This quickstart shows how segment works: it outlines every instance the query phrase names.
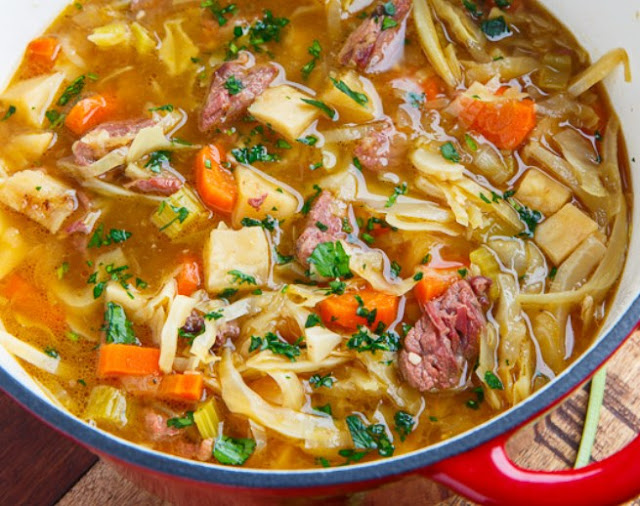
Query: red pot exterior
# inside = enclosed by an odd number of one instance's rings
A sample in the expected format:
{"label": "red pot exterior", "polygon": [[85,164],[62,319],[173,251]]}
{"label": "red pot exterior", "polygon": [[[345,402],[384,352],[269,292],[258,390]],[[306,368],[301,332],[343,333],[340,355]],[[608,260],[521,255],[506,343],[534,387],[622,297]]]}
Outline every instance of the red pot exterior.
{"label": "red pot exterior", "polygon": [[288,489],[261,489],[259,483],[247,483],[247,488],[236,488],[188,480],[179,477],[166,475],[114,460],[106,455],[101,457],[107,461],[124,477],[139,487],[176,506],[307,506],[338,506],[348,504],[355,499],[360,504],[371,506],[401,506],[437,504],[452,494],[448,489],[424,475],[409,475],[370,482],[353,483],[337,487],[309,489],[292,488]]}

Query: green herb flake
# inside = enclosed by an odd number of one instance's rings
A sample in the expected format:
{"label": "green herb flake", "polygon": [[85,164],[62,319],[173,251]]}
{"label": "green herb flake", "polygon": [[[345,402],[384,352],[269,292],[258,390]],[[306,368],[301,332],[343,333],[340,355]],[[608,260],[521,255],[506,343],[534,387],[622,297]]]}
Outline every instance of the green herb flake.
{"label": "green herb flake", "polygon": [[309,146],[315,146],[319,140],[316,136],[312,135],[309,135],[302,138],[297,139],[297,142]]}
{"label": "green herb flake", "polygon": [[128,320],[123,307],[112,302],[108,302],[105,314],[105,324],[102,329],[105,333],[107,343],[120,344],[140,344],[135,336],[132,323]]}
{"label": "green herb flake", "polygon": [[341,243],[339,242],[326,242],[318,245],[310,256],[308,260],[310,264],[314,265],[319,275],[326,278],[336,279],[343,277],[349,277],[352,275],[349,267],[349,257],[345,251]]}
{"label": "green herb flake", "polygon": [[413,416],[406,412],[402,411],[395,412],[394,420],[395,424],[394,428],[400,436],[401,441],[404,441],[408,435],[412,432],[415,426],[416,422]]}
{"label": "green herb flake", "polygon": [[385,208],[391,208],[397,201],[398,197],[402,195],[406,195],[408,191],[408,186],[406,182],[403,182],[400,186],[396,186],[392,195],[390,196],[385,205]]}
{"label": "green herb flake", "polygon": [[513,34],[503,15],[498,17],[488,20],[484,20],[481,24],[481,28],[487,39],[493,42],[499,41]]}
{"label": "green herb flake", "polygon": [[443,157],[447,160],[453,163],[456,163],[460,162],[461,158],[457,150],[452,142],[447,142],[441,146],[440,150]]}
{"label": "green herb flake", "polygon": [[280,159],[277,154],[269,153],[265,146],[261,144],[250,147],[237,148],[232,150],[233,155],[239,163],[248,164],[252,164],[258,162],[265,162],[263,163],[275,162]]}
{"label": "green herb flake", "polygon": [[50,128],[54,129],[59,127],[63,123],[65,119],[65,115],[55,110],[48,110],[45,114],[45,116],[49,122]]}
{"label": "green herb flake", "polygon": [[322,326],[322,321],[318,314],[312,313],[307,317],[307,319],[305,325],[305,329],[312,328],[318,326]]}
{"label": "green herb flake", "polygon": [[396,333],[392,331],[383,332],[379,335],[372,334],[364,327],[360,325],[358,332],[352,335],[352,337],[348,340],[347,345],[348,349],[353,349],[361,353],[369,351],[374,355],[377,350],[394,352],[399,350],[400,346],[400,336]]}
{"label": "green herb flake", "polygon": [[395,19],[388,17],[384,17],[383,21],[382,22],[382,31],[384,31],[390,29],[396,28],[399,24]]}
{"label": "green herb flake", "polygon": [[228,23],[227,15],[233,15],[237,10],[236,4],[230,4],[222,8],[220,4],[217,0],[205,0],[201,2],[201,8],[209,10],[218,23],[220,27],[224,26]]}
{"label": "green herb flake", "polygon": [[253,439],[243,438],[237,439],[226,436],[222,436],[215,442],[213,455],[221,464],[238,466],[244,464],[254,452],[256,447],[256,443]]}
{"label": "green herb flake", "polygon": [[55,359],[59,358],[59,354],[57,350],[55,348],[48,346],[44,349],[44,353],[50,357]]}
{"label": "green herb flake", "polygon": [[321,388],[323,387],[327,388],[331,388],[337,380],[330,373],[324,376],[318,375],[320,374],[316,374],[311,376],[309,380],[309,384],[315,389]]}
{"label": "green herb flake", "polygon": [[161,106],[155,107],[149,109],[149,112],[157,112],[155,111],[162,112],[169,112],[169,113],[174,111],[174,106],[171,104],[166,104]]}
{"label": "green herb flake", "polygon": [[309,76],[316,66],[317,62],[321,55],[322,48],[318,40],[314,40],[310,47],[308,49],[308,53],[314,58],[302,67],[301,72],[305,80],[309,78]]}
{"label": "green herb flake", "polygon": [[301,100],[306,103],[321,110],[323,112],[332,120],[336,119],[337,114],[336,110],[333,109],[323,102],[318,100],[302,98]]}
{"label": "green herb flake", "polygon": [[178,429],[183,429],[191,426],[195,424],[195,423],[192,411],[187,411],[184,417],[179,417],[171,418],[167,420],[167,427]]}
{"label": "green herb flake", "polygon": [[280,149],[288,149],[286,150],[292,149],[292,146],[286,140],[282,139],[278,139],[278,140],[276,143],[276,147]]}
{"label": "green herb flake", "polygon": [[420,109],[426,101],[426,94],[424,93],[408,92],[406,97],[409,104],[416,109]]}
{"label": "green herb flake", "polygon": [[472,152],[476,152],[478,150],[478,146],[474,138],[468,134],[465,134],[465,142],[467,146]]}
{"label": "green herb flake", "polygon": [[360,93],[353,90],[342,80],[339,81],[331,77],[331,81],[336,88],[343,93],[353,100],[358,104],[365,107],[369,100],[366,94]]}
{"label": "green herb flake", "polygon": [[56,269],[56,274],[58,279],[61,280],[63,279],[65,275],[69,272],[70,267],[69,263],[65,261]]}
{"label": "green herb flake", "polygon": [[7,120],[16,113],[17,110],[15,106],[10,104],[5,114],[0,121],[5,121]]}
{"label": "green herb flake", "polygon": [[313,407],[314,410],[318,412],[323,413],[329,416],[333,416],[331,404],[327,404],[326,405]]}
{"label": "green herb flake", "polygon": [[505,390],[502,381],[491,371],[485,371],[484,378],[485,382],[491,389],[496,390]]}
{"label": "green herb flake", "polygon": [[240,285],[244,284],[251,285],[257,285],[255,277],[246,274],[238,270],[232,270],[227,273],[233,277],[233,283]]}
{"label": "green herb flake", "polygon": [[557,276],[558,268],[555,266],[554,266],[550,269],[548,277],[549,277],[550,280],[555,280],[556,274]]}
{"label": "green herb flake", "polygon": [[148,169],[157,174],[161,173],[163,167],[170,164],[172,156],[172,152],[164,150],[160,150],[151,153],[147,162],[144,167]]}
{"label": "green herb flake", "polygon": [[125,242],[132,236],[131,232],[121,229],[111,229],[108,233],[104,234],[104,225],[100,224],[93,234],[88,244],[87,248],[99,248],[105,246],[109,246],[113,244],[120,244]]}
{"label": "green herb flake", "polygon": [[70,101],[81,93],[84,88],[86,79],[85,75],[81,75],[73,81],[71,83],[64,91],[58,100],[56,105],[63,106],[67,105]]}
{"label": "green herb flake", "polygon": [[347,426],[349,429],[354,445],[357,449],[370,450],[378,450],[379,455],[386,457],[392,456],[395,450],[386,432],[385,426],[381,424],[377,424],[366,426],[358,416],[354,415],[350,415],[346,419]]}
{"label": "green herb flake", "polygon": [[243,83],[234,76],[232,74],[227,80],[224,85],[224,86],[232,97],[233,96],[239,94],[245,87]]}
{"label": "green herb flake", "polygon": [[268,350],[275,354],[287,357],[291,362],[295,362],[296,358],[300,356],[301,352],[299,344],[301,341],[291,344],[283,340],[281,340],[279,336],[269,331],[264,338],[252,335],[249,350],[248,352]]}

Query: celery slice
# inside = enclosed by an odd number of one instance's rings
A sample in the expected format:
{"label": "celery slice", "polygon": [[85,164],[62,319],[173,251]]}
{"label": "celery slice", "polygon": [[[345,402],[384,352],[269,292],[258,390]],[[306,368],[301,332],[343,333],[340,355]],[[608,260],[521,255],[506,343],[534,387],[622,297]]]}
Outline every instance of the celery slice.
{"label": "celery slice", "polygon": [[160,231],[167,235],[171,239],[176,239],[202,220],[208,217],[208,212],[192,189],[186,185],[177,192],[163,201],[157,211],[152,215],[151,219],[152,223],[158,227]]}
{"label": "celery slice", "polygon": [[194,413],[193,417],[199,432],[203,439],[215,439],[218,435],[218,428],[220,421],[216,408],[215,401],[216,400],[212,399],[200,406],[198,410]]}
{"label": "celery slice", "polygon": [[128,423],[127,414],[127,401],[123,393],[119,390],[113,387],[104,385],[99,385],[92,389],[84,415],[84,419],[91,420],[100,425],[104,424],[113,425],[119,428],[123,428]]}
{"label": "celery slice", "polygon": [[599,422],[601,409],[603,402],[606,384],[606,367],[602,367],[593,377],[591,383],[589,402],[581,441],[575,464],[576,469],[586,466],[589,462],[596,436]]}

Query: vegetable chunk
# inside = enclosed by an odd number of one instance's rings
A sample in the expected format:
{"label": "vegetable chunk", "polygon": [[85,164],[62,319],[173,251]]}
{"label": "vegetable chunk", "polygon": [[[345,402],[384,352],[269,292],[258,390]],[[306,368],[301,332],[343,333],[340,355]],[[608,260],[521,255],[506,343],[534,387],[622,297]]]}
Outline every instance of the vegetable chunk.
{"label": "vegetable chunk", "polygon": [[571,193],[569,189],[537,170],[529,170],[524,176],[516,193],[515,198],[527,206],[532,209],[538,210],[545,215],[549,216],[555,213],[571,199]]}
{"label": "vegetable chunk", "polygon": [[[204,253],[205,286],[208,291],[215,293],[219,293],[229,289],[244,291],[253,290],[266,284],[269,275],[270,255],[270,248],[264,231],[258,227],[249,227],[237,231],[220,229],[213,230],[205,246]],[[243,274],[245,282],[237,275],[232,274]]]}
{"label": "vegetable chunk", "polygon": [[235,171],[235,175],[238,186],[238,200],[232,216],[232,222],[235,227],[240,227],[244,219],[254,219],[260,221],[271,217],[277,220],[284,220],[293,216],[299,208],[299,202],[297,198],[284,188],[269,180],[249,168],[238,166]]}
{"label": "vegetable chunk", "polygon": [[382,110],[380,99],[374,86],[367,80],[360,76],[357,72],[350,70],[337,75],[332,79],[322,97],[322,100],[337,109],[340,114],[341,119],[347,122],[360,123],[371,121],[380,115]]}
{"label": "vegetable chunk", "polygon": [[0,98],[1,102],[13,105],[16,109],[15,115],[32,126],[41,127],[44,121],[46,112],[50,107],[65,77],[63,73],[56,73],[54,74],[41,76],[19,82],[10,87]]}
{"label": "vegetable chunk", "polygon": [[303,133],[320,114],[319,109],[302,101],[303,99],[310,100],[310,96],[288,85],[283,85],[268,89],[258,97],[249,109],[250,114],[262,122],[269,125],[277,132],[283,135],[293,142],[300,137]]}
{"label": "vegetable chunk", "polygon": [[48,229],[51,233],[55,233],[59,230],[63,223],[77,208],[76,191],[42,172],[34,170],[25,170],[15,174],[2,183],[0,187],[0,201],[17,212],[21,213]]}
{"label": "vegetable chunk", "polygon": [[599,228],[594,221],[572,204],[567,204],[557,213],[536,228],[535,241],[557,266],[572,253],[580,244],[585,239]]}

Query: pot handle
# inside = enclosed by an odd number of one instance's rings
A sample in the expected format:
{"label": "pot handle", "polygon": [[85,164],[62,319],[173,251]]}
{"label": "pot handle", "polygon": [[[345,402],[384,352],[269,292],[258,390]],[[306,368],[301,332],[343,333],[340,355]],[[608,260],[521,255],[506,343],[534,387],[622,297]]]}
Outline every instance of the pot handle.
{"label": "pot handle", "polygon": [[429,477],[476,502],[486,505],[502,505],[537,506],[543,504],[547,506],[589,505],[598,506],[620,504],[634,498],[640,490],[640,471],[637,464],[640,459],[640,434],[627,446],[608,458],[579,469],[556,471],[537,471],[521,468],[511,461],[506,452],[506,442],[517,429],[463,454],[445,460],[430,467],[427,472]]}

